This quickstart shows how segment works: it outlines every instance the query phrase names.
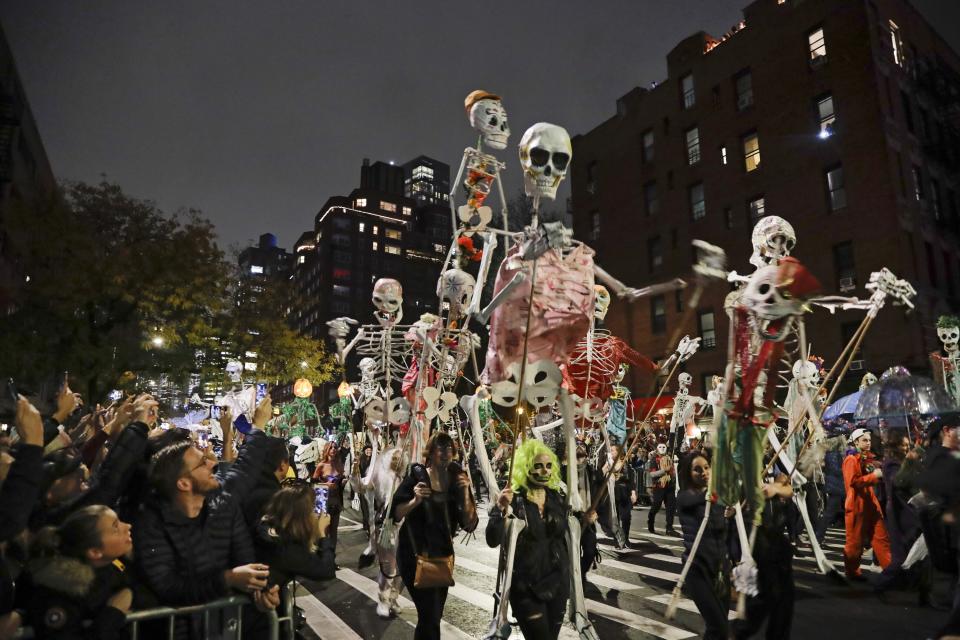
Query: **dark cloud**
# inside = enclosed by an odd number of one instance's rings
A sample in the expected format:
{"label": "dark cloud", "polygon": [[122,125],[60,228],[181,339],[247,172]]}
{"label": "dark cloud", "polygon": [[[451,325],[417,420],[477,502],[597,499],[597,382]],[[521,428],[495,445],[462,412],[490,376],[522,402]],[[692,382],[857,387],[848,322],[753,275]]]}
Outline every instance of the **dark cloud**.
{"label": "dark cloud", "polygon": [[[513,130],[510,151],[501,154],[511,165],[508,193],[519,188],[514,147],[525,127],[541,119],[565,126],[573,134],[588,130],[614,113],[616,99],[633,87],[665,78],[665,53],[683,38],[699,30],[720,35],[739,20],[745,0],[614,0],[598,2],[512,2],[456,3],[437,0],[406,2],[332,0],[289,2],[160,2],[50,0],[4,3],[0,15],[56,174],[63,179],[97,180],[102,172],[135,195],[156,200],[163,208],[198,207],[216,223],[223,241],[244,243],[265,231],[274,231],[288,247],[328,196],[347,192],[358,183],[361,158],[404,161],[423,153],[455,165],[472,138],[461,104],[471,89],[482,88],[503,94]],[[914,3],[937,25],[953,25],[946,35],[959,50],[960,2],[918,0]]]}

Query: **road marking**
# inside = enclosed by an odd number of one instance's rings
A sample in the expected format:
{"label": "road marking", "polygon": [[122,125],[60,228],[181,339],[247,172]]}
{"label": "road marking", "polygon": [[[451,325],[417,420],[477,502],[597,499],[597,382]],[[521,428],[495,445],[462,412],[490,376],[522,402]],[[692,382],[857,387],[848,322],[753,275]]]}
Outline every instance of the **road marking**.
{"label": "road marking", "polygon": [[330,609],[304,588],[298,591],[296,598],[296,602],[303,610],[307,623],[314,632],[325,640],[363,640],[360,636]]}
{"label": "road marking", "polygon": [[[336,572],[336,577],[364,595],[375,603],[379,602],[378,595],[379,591],[376,582],[361,575],[349,569],[341,569]],[[445,621],[441,621],[441,633],[443,638],[455,638],[459,640],[474,640],[471,636]],[[414,603],[401,595],[397,602],[402,607],[408,609],[415,609]],[[415,627],[416,623],[403,618],[399,618],[411,626]]]}
{"label": "road marking", "polygon": [[662,554],[654,553],[656,554],[646,554],[642,557],[647,558],[654,560],[657,560],[674,564],[683,564],[682,558],[670,555]]}
{"label": "road marking", "polygon": [[[676,608],[701,615],[694,601],[682,597],[678,599]],[[671,594],[662,594],[655,596],[647,596],[645,599],[665,605],[668,605],[671,599]],[[736,611],[731,609],[728,613],[728,620],[733,620],[736,616]]]}
{"label": "road marking", "polygon": [[621,609],[593,600],[586,600],[588,612],[597,614],[634,629],[668,640],[682,640],[695,637],[697,634]]}
{"label": "road marking", "polygon": [[679,578],[679,574],[647,567],[605,558],[601,563],[601,566],[605,566],[633,573],[655,578],[676,582]]}

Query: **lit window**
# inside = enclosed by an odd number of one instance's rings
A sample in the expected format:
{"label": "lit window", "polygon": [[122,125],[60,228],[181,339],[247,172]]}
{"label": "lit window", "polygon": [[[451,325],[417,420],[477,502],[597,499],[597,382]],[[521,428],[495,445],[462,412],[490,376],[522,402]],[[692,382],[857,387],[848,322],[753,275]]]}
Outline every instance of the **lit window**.
{"label": "lit window", "polygon": [[748,173],[758,168],[760,164],[760,152],[758,134],[752,133],[743,137],[743,146],[745,162],[745,168]]}
{"label": "lit window", "polygon": [[387,228],[385,230],[385,237],[389,239],[398,240],[402,240],[402,235],[401,231],[395,229]]}
{"label": "lit window", "polygon": [[360,222],[359,224],[358,222],[358,230],[361,234],[362,233],[365,231],[365,224],[364,222]]}
{"label": "lit window", "polygon": [[721,160],[723,165],[727,165],[728,163],[727,152],[727,147],[725,146],[721,146],[720,149]]}
{"label": "lit window", "polygon": [[434,244],[434,250],[438,253],[444,253],[446,252],[446,248],[441,244]]}
{"label": "lit window", "polygon": [[893,61],[900,66],[904,66],[904,58],[902,41],[900,37],[900,30],[897,24],[893,20],[889,20],[889,28],[891,39],[891,46]]}
{"label": "lit window", "polygon": [[399,246],[389,244],[385,244],[384,249],[385,252],[390,254],[399,255],[401,254],[401,250]]}
{"label": "lit window", "polygon": [[379,235],[379,226],[377,225],[373,225],[372,230],[372,234],[375,235]]}
{"label": "lit window", "polygon": [[402,209],[402,215],[405,216],[410,216],[412,215],[412,211],[411,207],[404,206]]}
{"label": "lit window", "polygon": [[262,274],[264,273],[264,269],[262,266],[256,265],[251,265],[250,269],[250,273],[253,274]]}
{"label": "lit window", "polygon": [[817,28],[808,35],[808,40],[810,56],[811,61],[821,62],[827,55],[824,33],[822,28]]}
{"label": "lit window", "polygon": [[689,189],[689,196],[692,219],[697,220],[701,219],[706,216],[705,203],[704,188],[702,183],[693,184]]}
{"label": "lit window", "polygon": [[591,215],[591,229],[590,236],[591,240],[595,241],[599,240],[600,236],[600,215],[599,211],[594,211]]}
{"label": "lit window", "polygon": [[377,251],[378,249],[378,242],[376,241],[371,242],[372,250]]}
{"label": "lit window", "polygon": [[688,109],[695,105],[695,94],[693,78],[692,74],[687,74],[681,78],[681,88],[683,108]]}
{"label": "lit window", "polygon": [[716,347],[716,337],[714,313],[711,310],[706,312],[700,312],[698,316],[699,331],[701,338],[701,346],[705,349],[711,349]]}
{"label": "lit window", "polygon": [[643,162],[649,163],[653,161],[654,157],[654,134],[653,130],[649,130],[642,134],[642,145]]}
{"label": "lit window", "polygon": [[699,131],[697,127],[693,127],[685,132],[686,145],[688,164],[692,165],[698,163],[700,160],[700,148]]}
{"label": "lit window", "polygon": [[423,165],[415,167],[412,173],[412,177],[414,180],[423,179],[432,179],[434,176],[433,168]]}
{"label": "lit window", "polygon": [[847,203],[844,184],[843,168],[840,166],[831,169],[826,172],[826,180],[831,211],[835,211],[845,207]]}
{"label": "lit window", "polygon": [[914,193],[916,201],[922,201],[924,198],[924,189],[921,170],[919,166],[915,165],[912,168],[912,174],[914,186]]}
{"label": "lit window", "polygon": [[396,204],[384,201],[380,201],[380,208],[384,211],[394,213],[396,213],[397,209],[397,205]]}
{"label": "lit window", "polygon": [[298,256],[298,264],[303,264],[305,261],[305,256],[301,255],[302,256]]}
{"label": "lit window", "polygon": [[257,352],[255,351],[245,351],[245,356],[246,358],[255,359],[257,358]]}
{"label": "lit window", "polygon": [[817,110],[819,121],[819,137],[824,138],[828,137],[833,134],[833,129],[836,118],[832,95],[827,95],[817,99]]}
{"label": "lit window", "polygon": [[735,88],[737,100],[737,111],[745,110],[753,104],[752,77],[751,73],[747,70],[739,74],[735,80]]}
{"label": "lit window", "polygon": [[355,200],[355,206],[359,208],[368,206],[367,205],[367,199],[365,198],[359,198]]}
{"label": "lit window", "polygon": [[749,200],[748,207],[751,223],[756,223],[761,218],[765,216],[765,198],[762,196]]}

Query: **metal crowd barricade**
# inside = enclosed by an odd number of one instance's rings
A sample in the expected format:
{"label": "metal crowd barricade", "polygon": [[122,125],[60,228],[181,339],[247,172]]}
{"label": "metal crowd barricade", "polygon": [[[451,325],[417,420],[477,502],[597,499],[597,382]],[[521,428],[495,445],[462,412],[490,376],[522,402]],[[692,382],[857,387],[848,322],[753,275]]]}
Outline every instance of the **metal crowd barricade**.
{"label": "metal crowd barricade", "polygon": [[[203,638],[211,638],[211,614],[222,610],[235,609],[235,617],[228,618],[219,630],[219,640],[241,640],[243,636],[242,611],[244,606],[254,604],[249,596],[235,595],[201,604],[181,607],[159,607],[134,611],[127,615],[126,620],[129,625],[131,640],[138,640],[141,623],[150,621],[167,619],[166,637],[171,640],[175,637],[176,621],[178,617],[203,615]],[[290,582],[283,591],[284,595],[280,608],[282,615],[275,611],[266,612],[268,623],[268,640],[280,640],[280,624],[285,623],[288,631],[284,635],[289,640],[294,638],[296,616],[294,608],[294,593],[297,582]],[[14,637],[18,640],[28,640],[36,637],[31,627],[22,627]]]}

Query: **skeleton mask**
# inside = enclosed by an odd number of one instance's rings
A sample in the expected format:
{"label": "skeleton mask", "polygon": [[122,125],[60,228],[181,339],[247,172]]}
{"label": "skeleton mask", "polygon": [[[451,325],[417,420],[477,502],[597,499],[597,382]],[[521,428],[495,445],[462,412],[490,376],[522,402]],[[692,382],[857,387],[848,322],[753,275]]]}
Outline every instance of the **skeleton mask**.
{"label": "skeleton mask", "polygon": [[469,110],[469,118],[471,126],[481,133],[483,143],[493,149],[500,150],[506,148],[510,132],[507,115],[501,101],[497,99],[490,98],[476,101]]}
{"label": "skeleton mask", "polygon": [[802,312],[802,304],[798,301],[781,294],[779,267],[774,265],[760,267],[750,279],[741,298],[741,303],[749,309],[758,321],[758,328],[765,340],[782,341],[792,327],[794,316]]}
{"label": "skeleton mask", "polygon": [[667,452],[667,448],[666,444],[658,444],[656,449],[659,456],[660,455],[665,455]]}
{"label": "skeleton mask", "polygon": [[618,366],[617,372],[614,377],[614,382],[617,384],[621,383],[629,370],[629,365],[622,363]]}
{"label": "skeleton mask", "polygon": [[870,372],[868,372],[862,377],[861,382],[859,388],[861,391],[870,386],[876,383],[878,380],[876,376]]}
{"label": "skeleton mask", "polygon": [[449,303],[451,319],[461,317],[472,300],[475,285],[475,280],[473,276],[466,272],[459,269],[450,269],[442,274],[440,284],[440,293],[441,299]]}
{"label": "skeleton mask", "polygon": [[793,377],[801,384],[811,388],[816,388],[819,380],[819,372],[817,366],[814,362],[799,360],[794,363],[792,369]]}
{"label": "skeleton mask", "polygon": [[236,383],[240,382],[243,369],[243,365],[237,361],[231,361],[227,363],[225,370],[231,382]]}
{"label": "skeleton mask", "polygon": [[682,396],[688,395],[689,391],[689,387],[692,382],[692,377],[689,373],[683,372],[678,375],[678,391],[677,395]]}
{"label": "skeleton mask", "polygon": [[776,216],[768,216],[759,220],[754,227],[751,238],[753,249],[753,253],[749,261],[753,265],[758,268],[770,265],[776,265],[780,259],[789,256],[796,243],[796,236],[792,225],[783,218]]}
{"label": "skeleton mask", "polygon": [[572,145],[567,131],[558,126],[546,123],[537,123],[528,129],[522,137],[519,150],[520,162],[524,172],[524,186],[526,195],[530,197],[544,197],[551,200],[555,199],[557,188],[566,175],[572,155]]}
{"label": "skeleton mask", "polygon": [[937,327],[937,334],[943,345],[944,351],[951,356],[955,355],[960,349],[958,346],[958,340],[960,340],[960,327],[956,326]]}
{"label": "skeleton mask", "polygon": [[374,314],[380,322],[391,320],[399,321],[402,314],[401,309],[403,298],[402,285],[396,280],[392,278],[380,278],[375,282],[372,297],[372,301],[378,313]]}
{"label": "skeleton mask", "polygon": [[544,454],[540,454],[534,458],[534,462],[528,474],[528,481],[532,487],[546,487],[553,472],[553,463],[548,455]]}
{"label": "skeleton mask", "polygon": [[611,299],[609,291],[602,285],[595,285],[595,301],[594,318],[597,320],[603,320],[607,314]]}
{"label": "skeleton mask", "polygon": [[361,373],[361,378],[363,382],[369,382],[373,380],[377,367],[377,362],[372,358],[366,357],[361,359],[358,366]]}

